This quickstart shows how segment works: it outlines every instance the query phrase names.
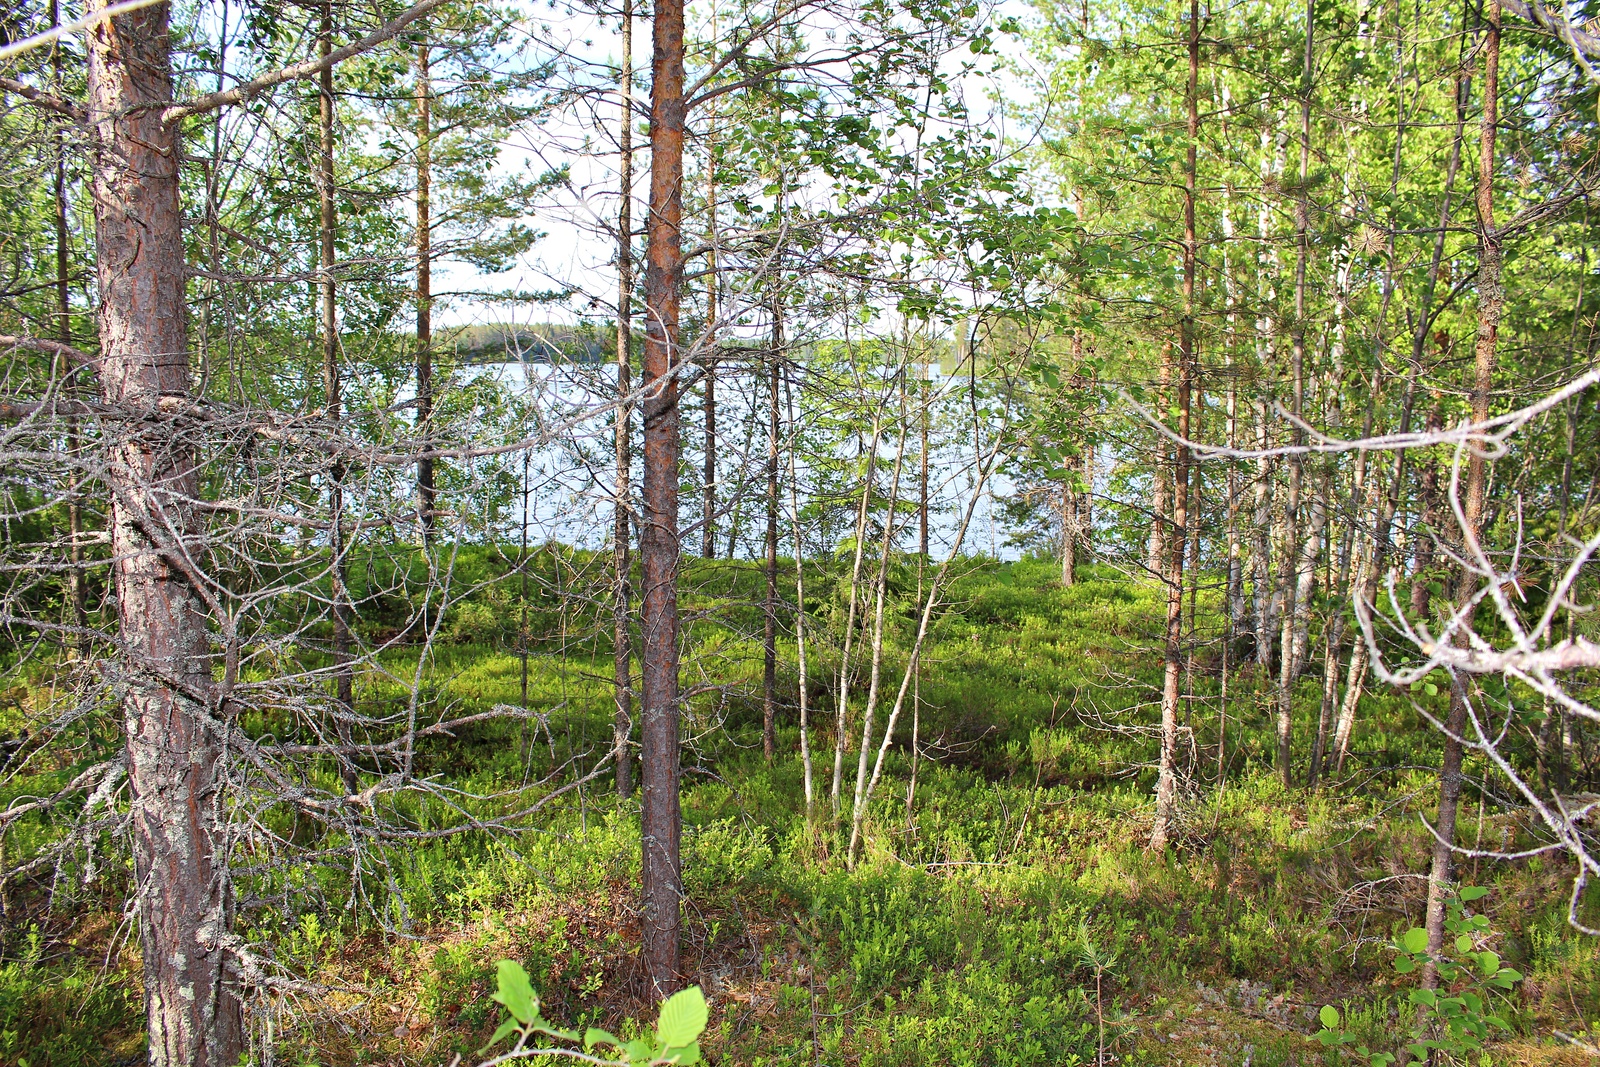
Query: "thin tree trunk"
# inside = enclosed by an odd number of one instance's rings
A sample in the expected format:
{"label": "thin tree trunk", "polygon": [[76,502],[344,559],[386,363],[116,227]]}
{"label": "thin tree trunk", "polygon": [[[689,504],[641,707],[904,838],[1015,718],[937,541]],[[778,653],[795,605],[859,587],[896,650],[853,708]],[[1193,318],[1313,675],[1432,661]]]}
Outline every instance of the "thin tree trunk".
{"label": "thin tree trunk", "polygon": [[[417,424],[425,450],[430,447],[434,394],[432,356],[431,237],[431,110],[430,45],[425,35],[417,44],[417,72],[416,95],[417,117],[417,295],[416,362],[417,394]],[[436,522],[436,495],[434,459],[425,455],[418,459],[417,472],[419,506],[425,546],[432,544]]]}
{"label": "thin tree trunk", "polygon": [[[1421,461],[1418,482],[1419,512],[1415,528],[1410,606],[1413,617],[1425,619],[1431,603],[1428,572],[1434,561],[1435,540],[1440,534],[1442,517],[1439,462],[1436,454],[1428,453]],[[1427,431],[1436,431],[1443,428],[1442,396],[1434,390],[1431,397],[1433,401],[1426,423]]]}
{"label": "thin tree trunk", "polygon": [[[1498,81],[1501,35],[1501,14],[1498,0],[1488,0],[1484,13],[1486,31],[1483,49],[1484,77],[1479,166],[1476,200],[1480,235],[1478,290],[1478,313],[1472,405],[1472,422],[1481,424],[1488,416],[1497,356],[1498,327],[1503,307],[1502,238],[1494,220],[1494,183],[1498,113]],[[1430,873],[1426,920],[1429,960],[1423,968],[1423,988],[1436,988],[1438,979],[1436,962],[1445,936],[1446,900],[1453,875],[1453,848],[1462,781],[1463,742],[1468,720],[1466,678],[1453,676],[1440,773],[1440,797]],[[1477,538],[1485,507],[1488,462],[1481,452],[1469,449],[1464,516],[1463,543]],[[1453,638],[1458,647],[1467,647],[1474,614],[1470,599],[1475,590],[1476,576],[1464,567],[1457,583],[1455,599],[1463,616]]]}
{"label": "thin tree trunk", "polygon": [[851,835],[847,852],[847,862],[854,863],[865,813],[865,791],[875,715],[879,699],[885,632],[885,614],[888,572],[896,528],[895,522],[907,434],[907,396],[902,378],[899,411],[899,431],[877,573],[874,583],[874,609],[869,686],[863,713],[862,731],[851,823]]}
{"label": "thin tree trunk", "polygon": [[[334,155],[334,106],[332,66],[322,69],[319,78],[319,149],[317,182],[320,208],[321,338],[325,415],[336,428],[342,416],[336,281],[336,214]],[[349,600],[346,576],[347,564],[344,495],[345,466],[342,460],[335,460],[330,471],[329,571],[336,700],[335,729],[342,748],[339,760],[342,780],[348,795],[359,792],[358,776],[350,749],[354,709]],[[332,50],[333,17],[331,0],[323,0],[318,41],[319,55],[326,58]]]}
{"label": "thin tree trunk", "polygon": [[648,239],[644,288],[647,328],[644,364],[644,477],[640,553],[642,565],[642,816],[642,957],[656,997],[675,991],[682,981],[680,960],[681,838],[679,708],[678,704],[679,628],[677,585],[679,565],[678,486],[680,410],[676,367],[679,357],[679,326],[684,265],[681,241],[683,158],[686,103],[684,95],[684,0],[657,0],[653,10],[653,70],[650,127],[651,163]]}
{"label": "thin tree trunk", "polygon": [[[705,335],[703,341],[703,422],[704,432],[702,510],[702,557],[710,560],[716,558],[716,514],[717,446],[718,442],[715,351],[719,285],[716,244],[717,240],[716,219],[717,195],[715,168],[715,152],[708,147],[707,163],[708,244],[707,261],[707,314]],[[731,559],[733,548],[733,534],[730,534],[729,555]]]}
{"label": "thin tree trunk", "polygon": [[[1306,8],[1301,113],[1299,178],[1301,186],[1296,205],[1295,230],[1296,242],[1295,317],[1291,335],[1292,413],[1291,445],[1299,446],[1305,441],[1300,422],[1304,415],[1305,379],[1306,274],[1309,249],[1309,203],[1305,189],[1310,160],[1311,102],[1314,55],[1315,0],[1308,0]],[[1301,591],[1311,584],[1307,579],[1306,550],[1301,549],[1295,583],[1285,583],[1285,603],[1282,616],[1283,633],[1277,701],[1277,736],[1279,768],[1285,785],[1292,785],[1292,736],[1293,690],[1299,666],[1295,652],[1306,597]],[[1285,564],[1289,562],[1298,535],[1299,512],[1304,476],[1303,456],[1293,451],[1288,457],[1288,481],[1285,510]],[[1320,529],[1306,537],[1307,544],[1314,544]]]}
{"label": "thin tree trunk", "polygon": [[777,671],[777,610],[779,411],[780,360],[784,344],[782,303],[775,298],[773,307],[772,348],[769,357],[768,434],[766,468],[766,506],[765,575],[766,579],[763,645],[763,750],[766,761],[772,763],[776,755]]}
{"label": "thin tree trunk", "polygon": [[1095,553],[1094,522],[1094,492],[1096,473],[1095,441],[1091,431],[1085,433],[1085,441],[1082,457],[1083,490],[1078,496],[1078,527],[1077,531],[1083,558],[1088,564],[1093,562]]}
{"label": "thin tree trunk", "polygon": [[[742,535],[747,484],[742,473],[734,492],[734,502],[729,517],[728,535],[725,547],[725,560],[733,560]],[[760,418],[759,404],[760,374],[753,376],[750,399],[745,409],[742,421],[744,432],[742,444],[737,456],[746,457],[750,455],[755,436],[756,427]]]}
{"label": "thin tree trunk", "polygon": [[[205,609],[192,560],[203,556],[203,531],[193,506],[201,491],[193,437],[176,433],[171,420],[151,420],[160,400],[190,395],[184,288],[186,276],[179,175],[181,131],[162,122],[162,110],[173,97],[168,4],[158,4],[104,20],[86,32],[99,314],[99,378],[102,403],[127,414],[107,431],[105,482],[122,667],[115,668],[126,736],[135,896],[141,939],[150,1067],[233,1067],[244,1051],[241,1014],[222,945],[232,907],[226,855],[219,852],[224,708],[217,706]],[[90,0],[90,14],[110,6],[105,0]]]}
{"label": "thin tree trunk", "polygon": [[[1459,171],[1467,107],[1470,97],[1470,78],[1462,74],[1456,90],[1456,121],[1451,151],[1448,158],[1433,251],[1420,298],[1411,341],[1410,363],[1398,430],[1402,434],[1410,431],[1427,337],[1432,321],[1434,299],[1452,211],[1453,187]],[[1356,584],[1363,603],[1373,603],[1392,542],[1392,529],[1405,483],[1407,450],[1398,450],[1388,490],[1384,496],[1376,522],[1370,557],[1363,579]],[[1370,664],[1370,651],[1364,639],[1354,643],[1338,725],[1335,732],[1334,773],[1342,772],[1346,757],[1365,676]],[[1399,168],[1399,148],[1397,144],[1395,167]]]}
{"label": "thin tree trunk", "polygon": [[[70,300],[70,249],[68,220],[67,163],[63,136],[59,124],[52,124],[56,279],[56,335],[61,344],[73,345]],[[88,647],[88,623],[86,585],[84,571],[82,513],[80,495],[74,490],[67,495],[67,509],[69,544],[68,599],[77,633],[71,642],[74,655],[81,655]],[[54,89],[59,95],[63,89],[62,50],[59,42],[52,47],[51,62]],[[80,442],[76,417],[67,417],[67,449],[69,456],[76,457]],[[60,366],[67,393],[74,396],[79,392],[74,370],[62,356]],[[48,15],[52,28],[59,24],[58,0],[49,0]]]}
{"label": "thin tree trunk", "polygon": [[[857,809],[862,818],[881,779],[887,753],[893,738],[895,728],[915,679],[919,678],[920,662],[932,616],[952,564],[959,555],[978,503],[985,493],[1004,439],[997,436],[986,456],[979,451],[978,476],[955,536],[950,553],[934,574],[921,608],[918,626],[898,692],[887,720],[870,776]],[[860,847],[859,821],[853,829],[851,855]],[[908,808],[912,793],[908,792]]]}
{"label": "thin tree trunk", "polygon": [[627,398],[631,392],[632,332],[631,305],[633,297],[632,208],[633,169],[632,150],[633,103],[632,86],[633,0],[623,0],[622,23],[622,54],[619,81],[621,112],[619,128],[618,298],[615,356],[619,404],[614,414],[615,492],[613,519],[613,652],[614,700],[613,745],[617,794],[625,799],[633,794],[632,760],[628,749],[633,717],[632,695],[630,614],[631,600],[630,516],[631,500],[631,428],[632,406]]}
{"label": "thin tree trunk", "polygon": [[[1154,851],[1164,851],[1174,827],[1177,797],[1177,755],[1182,649],[1183,579],[1188,527],[1190,449],[1181,444],[1174,446],[1171,529],[1166,536],[1165,580],[1167,600],[1164,646],[1164,672],[1161,709],[1161,738],[1154,821],[1148,848]],[[1199,0],[1190,0],[1188,24],[1187,141],[1183,199],[1184,209],[1182,312],[1177,376],[1177,436],[1184,441],[1190,440],[1191,398],[1195,359],[1195,291],[1197,260],[1197,238],[1195,208],[1197,174],[1199,37]],[[1163,369],[1163,378],[1170,377],[1170,370]]]}
{"label": "thin tree trunk", "polygon": [[[922,602],[925,574],[929,559],[929,457],[930,389],[931,363],[923,363],[919,375],[919,428],[920,440],[919,463],[919,547],[917,565],[917,601]],[[910,764],[905,802],[905,810],[908,826],[912,817],[920,763],[920,660],[913,679],[912,694],[913,717],[910,747]]]}
{"label": "thin tree trunk", "polygon": [[[1251,522],[1251,569],[1253,573],[1254,656],[1261,683],[1265,685],[1271,671],[1273,643],[1272,636],[1276,618],[1273,576],[1271,531],[1274,489],[1273,466],[1271,457],[1263,455],[1257,461],[1252,490],[1253,502]],[[1267,443],[1268,399],[1263,395],[1254,407],[1256,448],[1265,450]]]}
{"label": "thin tree trunk", "polygon": [[920,443],[919,458],[919,497],[918,512],[919,532],[918,551],[924,562],[928,559],[930,550],[929,535],[929,426],[930,419],[929,399],[931,364],[923,364],[919,380],[920,405],[919,424]]}
{"label": "thin tree trunk", "polygon": [[843,636],[838,691],[838,699],[833,771],[830,794],[833,818],[837,819],[841,813],[841,797],[844,755],[846,751],[851,655],[857,615],[859,580],[864,551],[865,530],[876,466],[876,459],[881,430],[881,420],[875,409],[871,432],[871,443],[869,448],[855,530],[855,547],[850,584],[845,632]]}
{"label": "thin tree trunk", "polygon": [[[803,574],[804,547],[798,509],[798,484],[795,450],[792,446],[788,451],[789,494],[796,574],[796,635],[800,742],[803,777],[803,788],[808,822],[813,818],[815,802],[814,779],[810,737],[807,651],[805,629],[805,592]],[[788,419],[791,428],[796,425],[792,396],[786,385],[785,390]]]}
{"label": "thin tree trunk", "polygon": [[[1169,484],[1171,457],[1171,449],[1166,438],[1158,435],[1153,450],[1151,468],[1152,474],[1150,524],[1147,542],[1146,570],[1153,577],[1164,577],[1166,570],[1168,529],[1171,488]],[[1174,366],[1169,343],[1162,355],[1162,365],[1157,384],[1158,400],[1157,409],[1165,413],[1169,408]]]}

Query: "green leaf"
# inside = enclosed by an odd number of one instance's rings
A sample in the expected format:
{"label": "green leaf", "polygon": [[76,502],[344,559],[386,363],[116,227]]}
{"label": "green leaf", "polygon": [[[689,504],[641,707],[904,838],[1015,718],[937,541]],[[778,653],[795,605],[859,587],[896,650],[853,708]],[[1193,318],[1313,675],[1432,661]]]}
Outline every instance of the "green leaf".
{"label": "green leaf", "polygon": [[662,1044],[669,1048],[682,1048],[694,1043],[705,1029],[708,1021],[708,1010],[703,994],[698,986],[691,986],[674,994],[662,1005],[657,1027],[657,1035]]}
{"label": "green leaf", "polygon": [[1429,989],[1417,989],[1410,994],[1409,1001],[1414,1005],[1433,1007],[1437,1005],[1438,1001],[1436,993]]}
{"label": "green leaf", "polygon": [[628,1042],[624,1047],[624,1051],[632,1062],[639,1063],[647,1062],[653,1058],[654,1048],[649,1042],[642,1038],[636,1038]]}
{"label": "green leaf", "polygon": [[1491,891],[1485,887],[1469,886],[1460,890],[1459,896],[1462,901],[1469,902],[1477,900],[1487,895]]}
{"label": "green leaf", "polygon": [[603,1043],[618,1047],[622,1043],[612,1034],[602,1029],[590,1027],[585,1031],[583,1042],[586,1051],[592,1050],[596,1044]]}
{"label": "green leaf", "polygon": [[1457,951],[1463,953],[1467,953],[1472,949],[1473,943],[1473,939],[1469,936],[1463,934],[1457,938],[1455,943]]}
{"label": "green leaf", "polygon": [[526,972],[520,964],[510,960],[501,960],[498,965],[498,990],[491,998],[503,1004],[516,1020],[525,1025],[532,1022],[538,1014],[539,1002]]}
{"label": "green leaf", "polygon": [[690,1042],[689,1044],[674,1052],[666,1058],[671,1062],[686,1067],[700,1062],[700,1051],[697,1042]]}
{"label": "green leaf", "polygon": [[1498,954],[1491,950],[1486,950],[1478,954],[1478,959],[1482,972],[1486,975],[1495,975],[1499,969],[1500,961]]}
{"label": "green leaf", "polygon": [[1320,1009],[1319,1018],[1323,1026],[1329,1030],[1332,1030],[1338,1026],[1340,1018],[1339,1012],[1330,1005],[1325,1005]]}
{"label": "green leaf", "polygon": [[1410,928],[1402,938],[1401,943],[1405,951],[1415,954],[1424,952],[1427,948],[1428,938],[1427,932],[1421,928]]}
{"label": "green leaf", "polygon": [[1408,956],[1400,956],[1394,962],[1395,969],[1398,973],[1405,974],[1410,973],[1415,970],[1417,965],[1413,959]]}
{"label": "green leaf", "polygon": [[486,1051],[511,1033],[520,1032],[521,1027],[513,1018],[503,1022],[497,1029],[483,1048],[479,1050],[479,1055]]}
{"label": "green leaf", "polygon": [[1506,967],[1500,970],[1496,977],[1511,983],[1522,981],[1524,976],[1518,971],[1513,968]]}

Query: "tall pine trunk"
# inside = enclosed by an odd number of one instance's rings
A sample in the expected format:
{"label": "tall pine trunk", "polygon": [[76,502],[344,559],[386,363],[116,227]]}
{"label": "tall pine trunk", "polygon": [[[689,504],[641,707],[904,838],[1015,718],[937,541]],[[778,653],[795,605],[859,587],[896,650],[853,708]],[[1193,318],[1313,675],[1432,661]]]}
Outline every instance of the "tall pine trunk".
{"label": "tall pine trunk", "polygon": [[[151,1067],[233,1067],[243,1051],[242,1016],[222,945],[231,908],[226,855],[219,852],[224,708],[215,706],[207,622],[193,561],[204,558],[204,535],[193,506],[200,493],[196,448],[160,411],[190,395],[184,280],[186,276],[179,180],[180,132],[161,118],[173,94],[168,4],[161,3],[100,22],[87,32],[88,114],[92,153],[102,403],[126,416],[107,423],[105,482],[122,662],[117,667],[130,787],[130,822]],[[109,7],[105,0],[90,0],[90,13]]]}
{"label": "tall pine trunk", "polygon": [[674,991],[681,983],[680,943],[682,881],[680,859],[679,625],[677,591],[679,567],[678,488],[680,445],[679,328],[684,267],[681,232],[685,115],[684,0],[658,0],[653,10],[653,46],[650,130],[651,165],[644,300],[647,329],[643,368],[644,474],[640,549],[642,576],[641,756],[642,948],[644,965],[656,997]]}

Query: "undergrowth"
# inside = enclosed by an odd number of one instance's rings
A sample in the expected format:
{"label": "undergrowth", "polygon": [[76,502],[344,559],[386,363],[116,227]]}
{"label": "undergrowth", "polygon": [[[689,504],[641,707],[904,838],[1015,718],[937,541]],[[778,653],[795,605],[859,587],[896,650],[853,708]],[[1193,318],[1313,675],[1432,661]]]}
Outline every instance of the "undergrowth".
{"label": "undergrowth", "polygon": [[[1315,1041],[1320,1005],[1338,1004],[1344,1030],[1373,1046],[1403,1029],[1407,987],[1391,966],[1393,941],[1422,919],[1436,740],[1409,700],[1383,693],[1365,698],[1346,775],[1321,794],[1283,787],[1272,765],[1272,731],[1250,677],[1231,679],[1219,784],[1216,648],[1192,662],[1192,775],[1177,846],[1166,857],[1147,854],[1158,660],[1148,652],[1161,618],[1155,592],[1105,573],[1063,590],[1050,563],[978,563],[955,583],[921,682],[923,764],[908,808],[910,715],[904,717],[859,865],[847,869],[826,797],[833,709],[822,679],[838,662],[820,646],[811,657],[820,804],[804,811],[795,722],[785,719],[774,766],[760,758],[759,646],[706,619],[689,636],[726,671],[690,703],[684,798],[686,967],[712,1004],[701,1046],[709,1063],[845,1065],[1318,1064],[1339,1054]],[[348,875],[302,870],[243,887],[256,899],[242,933],[284,971],[319,990],[252,1001],[258,1060],[268,1031],[277,1063],[443,1063],[481,1048],[501,1015],[491,995],[500,958],[521,962],[553,1020],[637,1037],[655,1009],[644,1002],[636,954],[637,808],[597,782],[568,796],[521,835],[471,833],[408,845],[393,857],[393,884],[366,888],[353,908]],[[92,871],[9,889],[0,977],[0,1060],[35,1067],[128,1063],[140,1058],[137,942],[120,916],[127,866],[113,841]],[[1507,1033],[1489,1048],[1495,1063],[1568,1063],[1554,1030],[1587,1031],[1600,1015],[1600,968],[1593,944],[1565,923],[1565,865],[1548,855],[1516,862],[1464,861],[1463,880],[1487,888],[1494,953],[1527,977],[1506,1000]],[[419,773],[450,773],[465,787],[483,789],[558,768],[607,742],[609,649],[544,646],[528,657],[530,703],[551,713],[527,745],[517,725],[485,725],[420,751]],[[520,699],[523,663],[511,643],[476,630],[434,653],[429,685],[461,709]],[[1524,821],[1489,792],[1463,800],[1462,834],[1497,846],[1522,840]],[[695,565],[705,606],[754,583],[748,565]],[[415,826],[448,825],[459,813],[408,800]],[[826,618],[838,591],[819,577],[808,610]],[[50,767],[0,800],[47,787],[70,768]],[[1321,686],[1309,677],[1301,698],[1301,740]],[[366,678],[362,699],[394,699],[380,678]],[[915,579],[909,569],[895,577],[902,614]]]}

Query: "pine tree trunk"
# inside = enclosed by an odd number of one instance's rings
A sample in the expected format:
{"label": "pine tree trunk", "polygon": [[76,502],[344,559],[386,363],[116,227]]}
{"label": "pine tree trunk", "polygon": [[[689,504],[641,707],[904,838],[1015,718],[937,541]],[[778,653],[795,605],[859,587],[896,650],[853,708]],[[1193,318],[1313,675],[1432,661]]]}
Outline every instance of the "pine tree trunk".
{"label": "pine tree trunk", "polygon": [[640,551],[642,570],[642,716],[641,739],[642,955],[655,997],[677,990],[682,981],[680,956],[681,840],[677,582],[679,570],[678,479],[680,444],[679,384],[674,370],[679,358],[679,327],[684,266],[681,238],[683,162],[686,101],[684,97],[684,0],[658,0],[653,10],[650,200],[644,293],[647,330],[643,367],[644,475]]}
{"label": "pine tree trunk", "polygon": [[[186,270],[179,178],[181,131],[162,122],[162,108],[173,98],[168,4],[158,4],[102,21],[86,32],[99,312],[101,402],[127,416],[107,423],[105,473],[112,568],[123,663],[115,668],[125,728],[135,895],[142,949],[150,1067],[233,1067],[244,1051],[240,1007],[222,946],[231,909],[227,856],[219,852],[224,708],[212,705],[214,695],[208,626],[193,561],[205,558],[203,530],[193,507],[201,492],[194,444],[158,413],[161,402],[183,401],[190,393],[185,297]],[[90,13],[109,7],[105,0],[90,0]]]}

